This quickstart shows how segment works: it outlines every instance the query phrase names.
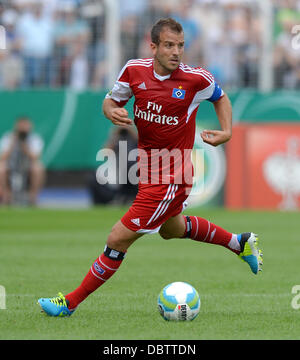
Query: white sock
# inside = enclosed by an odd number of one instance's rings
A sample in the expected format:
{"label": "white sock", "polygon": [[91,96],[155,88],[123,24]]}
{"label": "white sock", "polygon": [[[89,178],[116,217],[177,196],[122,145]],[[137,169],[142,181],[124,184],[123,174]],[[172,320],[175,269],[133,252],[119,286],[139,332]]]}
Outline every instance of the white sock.
{"label": "white sock", "polygon": [[240,244],[237,238],[237,234],[232,234],[232,237],[229,243],[228,242],[228,246],[232,249],[240,251],[241,249]]}

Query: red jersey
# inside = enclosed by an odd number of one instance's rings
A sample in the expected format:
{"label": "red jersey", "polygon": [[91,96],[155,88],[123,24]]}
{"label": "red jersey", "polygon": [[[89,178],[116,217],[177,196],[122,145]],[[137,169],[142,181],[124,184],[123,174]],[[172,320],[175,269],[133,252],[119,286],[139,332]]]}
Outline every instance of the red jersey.
{"label": "red jersey", "polygon": [[182,63],[170,74],[166,76],[161,76],[155,73],[153,65],[153,59],[135,59],[127,62],[121,71],[113,88],[106,97],[114,100],[122,108],[133,95],[134,99],[134,121],[138,131],[138,138],[140,181],[154,183],[174,183],[178,184],[191,183],[192,170],[191,153],[194,143],[196,114],[200,103],[205,100],[216,101],[225,94],[215,82],[213,76],[207,71],[202,68],[193,68]]}

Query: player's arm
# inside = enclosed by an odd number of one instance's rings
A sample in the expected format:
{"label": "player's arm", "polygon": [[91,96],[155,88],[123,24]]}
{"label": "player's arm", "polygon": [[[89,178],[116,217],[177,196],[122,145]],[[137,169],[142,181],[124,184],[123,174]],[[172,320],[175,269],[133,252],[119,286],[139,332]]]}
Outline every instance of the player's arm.
{"label": "player's arm", "polygon": [[229,141],[232,135],[232,108],[231,103],[227,95],[225,93],[222,97],[217,100],[213,102],[216,114],[220,123],[221,130],[203,130],[201,136],[204,142],[209,144],[213,146],[217,146],[226,142]]}
{"label": "player's arm", "polygon": [[121,126],[128,125],[132,124],[132,120],[128,118],[128,111],[124,108],[119,106],[115,101],[110,98],[105,98],[103,102],[102,109],[105,116],[115,125],[119,125]]}
{"label": "player's arm", "polygon": [[114,85],[111,91],[106,95],[102,105],[102,109],[104,114],[113,124],[123,126],[132,124],[132,120],[128,118],[128,112],[124,107],[127,102],[133,95],[130,85],[130,77],[128,67],[127,68],[128,62],[123,68],[120,73],[117,80]]}

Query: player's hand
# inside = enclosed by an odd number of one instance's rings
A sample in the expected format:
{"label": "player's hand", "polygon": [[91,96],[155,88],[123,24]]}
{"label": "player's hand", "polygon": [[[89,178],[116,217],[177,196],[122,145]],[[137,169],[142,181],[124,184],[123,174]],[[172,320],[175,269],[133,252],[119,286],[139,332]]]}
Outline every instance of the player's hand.
{"label": "player's hand", "polygon": [[128,111],[124,108],[116,108],[112,110],[111,113],[110,119],[114,125],[124,126],[125,125],[132,125],[132,120],[128,118]]}
{"label": "player's hand", "polygon": [[205,143],[209,144],[213,146],[217,146],[226,142],[230,140],[231,136],[231,132],[224,131],[220,130],[203,130],[201,134],[201,137]]}

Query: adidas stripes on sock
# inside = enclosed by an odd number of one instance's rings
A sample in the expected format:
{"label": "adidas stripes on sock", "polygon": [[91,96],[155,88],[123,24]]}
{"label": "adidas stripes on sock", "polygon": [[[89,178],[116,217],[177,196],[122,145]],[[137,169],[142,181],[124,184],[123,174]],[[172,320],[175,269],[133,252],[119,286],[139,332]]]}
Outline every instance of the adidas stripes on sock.
{"label": "adidas stripes on sock", "polygon": [[236,235],[228,232],[222,228],[214,224],[207,220],[200,217],[192,216],[184,216],[186,227],[185,233],[183,237],[192,239],[196,241],[205,242],[213,244],[221,245],[238,254],[240,253],[240,246]]}

